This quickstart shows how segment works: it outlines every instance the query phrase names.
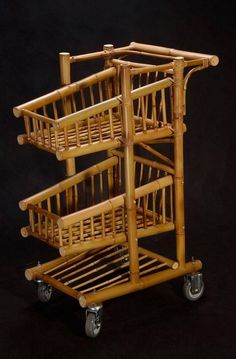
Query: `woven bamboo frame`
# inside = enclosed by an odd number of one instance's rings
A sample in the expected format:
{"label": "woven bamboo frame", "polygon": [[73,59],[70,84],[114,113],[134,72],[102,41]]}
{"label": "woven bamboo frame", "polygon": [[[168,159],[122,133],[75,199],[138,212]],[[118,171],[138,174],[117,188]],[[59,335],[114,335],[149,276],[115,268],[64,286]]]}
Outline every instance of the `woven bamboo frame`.
{"label": "woven bamboo frame", "polygon": [[[185,263],[184,175],[183,136],[187,126],[183,122],[186,112],[186,92],[189,79],[194,72],[219,64],[218,56],[191,52],[132,42],[127,46],[115,49],[113,45],[105,45],[102,51],[81,55],[72,56],[68,53],[60,53],[60,68],[61,88],[41,97],[14,108],[15,117],[24,117],[25,133],[18,136],[19,145],[28,143],[56,155],[58,160],[65,160],[68,179],[20,202],[20,209],[29,211],[29,225],[21,230],[22,236],[32,235],[59,249],[62,257],[42,265],[26,270],[26,277],[30,280],[41,279],[67,294],[77,299],[82,307],[134,292],[201,269],[202,265],[199,260]],[[176,261],[138,246],[138,239],[172,230],[176,231]],[[104,70],[79,81],[71,83],[71,65],[77,62],[95,60],[104,59]],[[75,157],[106,150],[108,159],[76,175]],[[163,143],[173,148],[174,156],[170,158],[151,146]],[[144,151],[155,157],[154,161],[134,154],[134,145],[139,145]],[[132,61],[132,56],[146,57],[143,62]],[[148,59],[156,60],[157,64],[148,63]],[[164,64],[158,64],[159,59],[168,61]],[[90,193],[85,187],[90,182]],[[116,149],[123,146],[123,152]],[[155,170],[156,178],[151,177]],[[126,179],[122,185],[122,178]]]}

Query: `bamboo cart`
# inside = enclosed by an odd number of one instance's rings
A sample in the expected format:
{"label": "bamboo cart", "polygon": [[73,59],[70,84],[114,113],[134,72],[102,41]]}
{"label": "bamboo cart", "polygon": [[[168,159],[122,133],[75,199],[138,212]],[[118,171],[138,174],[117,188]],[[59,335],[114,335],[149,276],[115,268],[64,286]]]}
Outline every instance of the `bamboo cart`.
{"label": "bamboo cart", "polygon": [[[200,260],[185,261],[183,133],[187,130],[183,120],[186,113],[186,91],[189,78],[195,72],[218,64],[218,57],[137,43],[132,43],[126,47],[115,48],[111,45],[105,45],[103,51],[82,55],[72,56],[68,53],[60,53],[61,88],[13,109],[15,117],[24,117],[25,133],[18,136],[19,144],[31,144],[56,156],[59,161],[65,160],[67,178],[53,186],[23,200],[19,203],[21,210],[28,212],[29,224],[20,230],[23,237],[32,236],[58,249],[61,256],[55,260],[29,268],[25,271],[26,279],[37,281],[39,300],[49,302],[53,287],[77,299],[82,307],[86,309],[86,334],[91,337],[97,336],[101,330],[102,302],[179,277],[184,276],[184,293],[187,299],[195,301],[202,296],[204,289],[201,271],[202,265]],[[141,247],[138,239],[174,230],[176,239],[176,258],[169,258]],[[102,59],[104,69],[78,81],[71,83],[71,66],[74,62]],[[74,158],[105,150],[108,158],[77,174]],[[163,143],[171,151],[172,157],[162,151]]]}

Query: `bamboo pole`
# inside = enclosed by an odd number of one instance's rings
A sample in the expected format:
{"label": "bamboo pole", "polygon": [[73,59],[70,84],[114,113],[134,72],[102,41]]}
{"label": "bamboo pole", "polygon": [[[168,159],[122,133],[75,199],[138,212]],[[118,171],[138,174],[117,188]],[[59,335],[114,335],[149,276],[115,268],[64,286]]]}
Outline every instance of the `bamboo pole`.
{"label": "bamboo pole", "polygon": [[82,308],[89,307],[90,304],[103,302],[107,300],[138,291],[164,282],[199,270],[202,268],[202,264],[200,260],[196,260],[193,262],[188,262],[184,267],[180,267],[174,270],[170,269],[163,270],[157,273],[149,275],[142,277],[136,282],[130,282],[105,289],[95,292],[91,292],[86,294],[78,293],[77,297]]}
{"label": "bamboo pole", "polygon": [[115,236],[107,236],[104,238],[98,238],[88,241],[81,241],[80,243],[76,243],[69,246],[63,246],[59,248],[59,252],[62,257],[66,256],[79,253],[90,250],[95,249],[101,248],[112,245],[117,244],[124,243],[126,240],[126,236],[124,233],[120,233]]}
{"label": "bamboo pole", "polygon": [[169,87],[173,84],[173,80],[170,78],[166,78],[150,84],[148,84],[146,85],[131,91],[131,96],[132,100],[135,100],[139,98],[140,97],[145,96],[157,91],[162,90]]}
{"label": "bamboo pole", "polygon": [[83,79],[73,83],[60,88],[40,97],[13,108],[13,112],[16,118],[22,116],[22,112],[24,109],[33,110],[54,102],[58,101],[65,97],[77,92],[81,89],[97,83],[98,81],[102,81],[109,77],[115,76],[117,70],[113,67],[108,69],[100,71]]}
{"label": "bamboo pole", "polygon": [[85,108],[75,113],[73,113],[67,116],[65,116],[56,121],[54,121],[54,127],[58,129],[61,129],[65,127],[65,126],[69,126],[81,121],[85,120],[88,118],[109,110],[120,105],[121,100],[120,96],[118,96],[104,101],[100,103]]}
{"label": "bamboo pole", "polygon": [[95,216],[100,215],[103,213],[111,211],[116,208],[122,206],[124,203],[124,195],[120,195],[118,196],[105,201],[83,209],[77,212],[72,213],[66,216],[60,217],[57,222],[58,226],[62,229],[75,223],[92,217]]}
{"label": "bamboo pole", "polygon": [[183,141],[183,96],[184,84],[183,75],[184,61],[181,56],[174,61],[174,87],[173,91],[174,99],[174,130],[175,128],[174,137],[174,151],[175,173],[174,177],[175,199],[175,216],[176,236],[176,240],[177,260],[182,268],[185,264],[185,232],[184,209],[184,174]]}
{"label": "bamboo pole", "polygon": [[107,140],[102,142],[98,142],[87,145],[77,148],[73,148],[69,150],[60,151],[56,151],[56,156],[59,161],[64,160],[67,158],[81,156],[106,150],[114,148],[117,148],[121,146],[121,139],[117,138],[113,140]]}
{"label": "bamboo pole", "polygon": [[164,224],[156,224],[146,228],[138,228],[137,233],[137,237],[139,238],[143,238],[167,232],[172,231],[176,228],[175,227],[174,223],[170,222],[168,222]]}
{"label": "bamboo pole", "polygon": [[29,268],[25,270],[25,275],[26,279],[30,281],[36,279],[37,275],[41,274],[50,270],[52,270],[58,266],[65,265],[68,263],[69,263],[74,260],[78,260],[82,259],[86,256],[87,252],[84,252],[84,253],[74,256],[71,259],[71,256],[61,257],[55,259],[45,263]]}
{"label": "bamboo pole", "polygon": [[144,143],[140,143],[139,145],[146,150],[162,160],[167,163],[171,166],[174,166],[174,162],[171,160],[166,156],[162,154],[156,150]]}
{"label": "bamboo pole", "polygon": [[217,66],[219,62],[219,58],[215,55],[211,55],[199,53],[185,51],[158,46],[152,45],[143,44],[141,43],[131,42],[130,44],[130,48],[136,50],[145,51],[150,53],[159,54],[176,57],[182,57],[187,60],[189,60],[200,59],[205,58],[209,60],[209,64],[213,66]]}
{"label": "bamboo pole", "polygon": [[118,163],[118,159],[115,155],[113,157],[105,160],[97,164],[92,166],[68,179],[62,181],[53,186],[50,187],[38,193],[19,202],[19,206],[21,210],[25,211],[28,207],[28,205],[34,205],[45,200],[49,197],[55,196],[58,193],[62,192],[76,184],[80,183],[84,181],[88,178],[92,176],[102,172],[110,167],[114,166]]}
{"label": "bamboo pole", "polygon": [[[87,61],[101,58],[101,59],[105,58],[110,55],[106,53],[108,52],[104,51],[100,51],[86,54],[71,56],[70,60],[72,63],[75,62]],[[115,54],[118,55],[122,55],[126,50],[130,48],[130,46],[127,46],[123,47],[114,49]],[[110,45],[106,45],[104,46],[108,46]]]}
{"label": "bamboo pole", "polygon": [[[174,169],[166,165],[155,161],[149,160],[140,156],[134,156],[134,161],[145,165],[150,166],[153,168],[159,169],[166,172],[170,174],[174,174]],[[118,150],[112,150],[112,152],[113,154],[121,157],[124,158],[124,153],[123,153]],[[146,149],[150,146],[145,145],[147,144],[139,143],[139,145]],[[151,148],[150,153],[152,149],[155,152],[151,152],[157,155],[158,157],[159,153]],[[167,159],[166,157],[161,154],[160,153],[160,158],[162,158],[161,156],[165,157]],[[173,162],[171,161],[172,163],[170,164],[173,164]]]}
{"label": "bamboo pole", "polygon": [[177,262],[163,256],[154,252],[148,250],[141,247],[139,247],[139,253],[145,255],[147,255],[149,257],[154,258],[163,263],[167,264],[170,268],[174,269],[174,270],[178,268],[178,264]]}
{"label": "bamboo pole", "polygon": [[[114,52],[114,46],[111,44],[105,44],[103,48],[104,52],[105,52],[109,55],[105,57],[105,68],[108,68],[113,66],[113,61],[112,63]],[[109,198],[111,198],[113,197],[114,187],[114,178],[113,167],[110,167],[108,171],[108,188]],[[110,123],[111,133],[111,139],[114,139],[114,135],[112,133],[112,110],[109,110]],[[110,87],[109,91],[112,93],[112,85],[109,80],[108,81],[107,79],[106,86]],[[113,156],[110,150],[111,149],[107,150],[107,156],[109,157]],[[102,99],[100,95],[100,101],[103,101],[103,97]],[[100,94],[102,92],[99,87]]]}
{"label": "bamboo pole", "polygon": [[130,264],[130,279],[132,283],[136,283],[139,278],[138,244],[137,239],[136,213],[135,190],[134,184],[135,180],[134,169],[134,148],[133,141],[134,135],[133,120],[132,122],[133,116],[131,91],[130,70],[128,66],[123,65],[121,68],[121,81],[122,103],[122,119],[123,123],[124,145],[124,158],[125,180],[125,188],[126,196],[125,203],[127,215],[127,228],[128,244]]}
{"label": "bamboo pole", "polygon": [[[70,60],[70,53],[60,53],[59,55],[60,73],[61,86],[67,85],[69,85],[71,82]],[[73,176],[76,172],[75,162],[75,158],[70,158],[66,159],[66,176],[69,177]],[[71,204],[73,200],[71,193],[69,193],[70,203]],[[68,107],[68,99],[66,105],[64,106]]]}
{"label": "bamboo pole", "polygon": [[142,142],[147,142],[160,139],[165,138],[164,143],[167,142],[168,142],[166,138],[167,137],[172,137],[173,135],[174,130],[173,130],[172,126],[168,125],[164,127],[163,127],[156,129],[147,130],[145,133],[141,132],[135,134],[134,139],[134,143],[136,144]]}

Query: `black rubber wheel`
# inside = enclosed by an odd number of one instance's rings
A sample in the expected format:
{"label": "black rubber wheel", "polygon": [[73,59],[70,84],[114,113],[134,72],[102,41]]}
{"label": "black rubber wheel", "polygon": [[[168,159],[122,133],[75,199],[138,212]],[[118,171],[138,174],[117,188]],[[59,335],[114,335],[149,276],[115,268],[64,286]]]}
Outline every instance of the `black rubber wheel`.
{"label": "black rubber wheel", "polygon": [[46,303],[50,301],[52,294],[52,286],[46,283],[42,282],[40,282],[39,284],[38,282],[37,290],[38,298],[41,302]]}
{"label": "black rubber wheel", "polygon": [[85,332],[88,337],[93,338],[97,337],[99,335],[101,328],[102,323],[101,322],[101,317],[100,319],[98,314],[98,318],[95,313],[90,312],[87,316],[85,326]]}
{"label": "black rubber wheel", "polygon": [[190,279],[186,280],[183,286],[183,291],[184,295],[187,299],[191,301],[195,301],[201,298],[204,292],[204,283],[201,279],[201,285],[198,292],[194,293],[192,291],[192,287]]}

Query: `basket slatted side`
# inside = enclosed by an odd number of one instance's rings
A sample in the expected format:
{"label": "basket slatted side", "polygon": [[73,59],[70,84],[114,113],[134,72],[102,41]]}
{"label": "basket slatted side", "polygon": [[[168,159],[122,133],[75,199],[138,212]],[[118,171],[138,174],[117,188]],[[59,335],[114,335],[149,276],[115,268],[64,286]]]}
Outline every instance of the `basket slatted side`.
{"label": "basket slatted side", "polygon": [[[24,119],[26,133],[17,137],[19,144],[30,143],[41,149],[54,153],[60,161],[74,157],[111,148],[118,148],[122,143],[123,129],[121,111],[122,96],[117,93],[118,89],[116,83],[117,71],[114,66],[102,72],[80,81],[69,85],[33,101],[15,108],[16,117],[22,115]],[[138,75],[133,75],[133,88],[131,96],[133,101],[133,124],[135,136],[135,143],[142,141],[172,136],[173,132],[171,121],[171,116],[168,112],[169,106],[166,105],[166,93],[172,86],[172,78],[167,78],[157,81],[157,73],[139,74],[138,87],[135,80]]]}
{"label": "basket slatted side", "polygon": [[[119,151],[112,151],[114,156],[56,185],[20,202],[20,209],[29,211],[29,225],[21,230],[22,235],[26,237],[30,235],[42,240],[57,248],[61,248],[60,253],[63,255],[110,244],[124,242],[126,238],[127,224],[127,216],[125,208],[123,153]],[[145,237],[151,234],[174,230],[173,205],[173,191],[172,168],[154,161],[149,161],[135,155],[136,191],[135,189],[136,203],[138,237]]]}

